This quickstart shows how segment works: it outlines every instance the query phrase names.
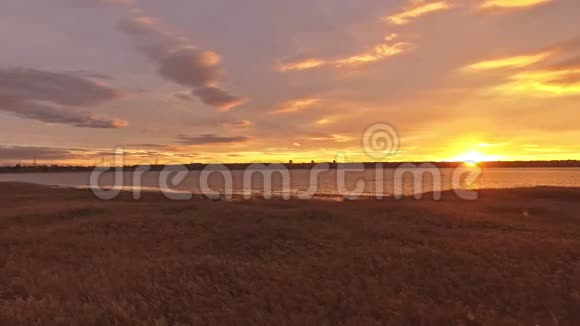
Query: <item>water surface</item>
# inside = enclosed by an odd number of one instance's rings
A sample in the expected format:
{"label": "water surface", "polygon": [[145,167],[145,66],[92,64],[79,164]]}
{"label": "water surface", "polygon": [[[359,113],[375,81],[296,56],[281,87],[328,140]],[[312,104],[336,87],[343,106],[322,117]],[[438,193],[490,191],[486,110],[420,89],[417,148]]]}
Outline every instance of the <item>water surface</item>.
{"label": "water surface", "polygon": [[[342,194],[357,190],[366,195],[384,194],[391,195],[399,188],[403,195],[431,192],[439,186],[441,190],[450,190],[458,187],[452,183],[454,169],[440,169],[434,178],[427,173],[419,184],[411,173],[397,175],[396,169],[383,169],[379,170],[366,170],[362,172],[347,172],[342,179],[335,169],[313,175],[310,170],[289,170],[289,186],[284,186],[283,178],[278,174],[273,174],[271,185],[272,193],[277,194],[289,193],[296,194],[310,190],[317,196]],[[470,184],[461,183],[459,189],[499,189],[543,186],[566,187],[580,187],[580,168],[489,168],[483,169],[480,176]],[[77,187],[90,187],[90,172],[66,172],[64,173],[42,173],[0,174],[0,182],[22,182],[38,184]],[[201,171],[190,171],[184,180],[176,184],[160,184],[161,171],[152,171],[144,174],[141,179],[141,184],[134,184],[134,172],[123,172],[123,187],[130,189],[135,186],[145,189],[167,188],[176,191],[184,191],[196,193],[202,193],[200,182]],[[250,185],[244,182],[244,171],[231,171],[232,185],[227,185],[224,178],[216,172],[210,176],[207,183],[212,190],[222,193],[227,189],[237,194],[248,193],[260,193],[264,191],[263,179],[258,172],[252,176]],[[115,186],[115,173],[103,173],[99,179],[99,185],[108,188]],[[417,169],[417,175],[428,171]],[[440,182],[434,183],[440,177]]]}

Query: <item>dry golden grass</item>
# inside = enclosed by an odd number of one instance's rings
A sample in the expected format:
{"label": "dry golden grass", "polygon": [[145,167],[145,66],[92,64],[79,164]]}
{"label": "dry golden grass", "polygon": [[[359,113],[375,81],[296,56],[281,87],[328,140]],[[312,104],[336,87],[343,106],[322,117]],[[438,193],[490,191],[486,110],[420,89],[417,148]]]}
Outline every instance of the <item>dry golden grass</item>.
{"label": "dry golden grass", "polygon": [[88,191],[44,188],[30,185],[4,184],[0,191],[0,325],[247,325],[264,324],[289,325],[579,325],[580,315],[580,189],[534,189],[483,191],[478,202],[463,202],[448,195],[440,202],[422,200],[343,202],[260,200],[237,202],[212,202],[200,199],[187,202],[172,202],[150,193],[140,202],[131,201],[129,196],[106,202],[95,199]]}

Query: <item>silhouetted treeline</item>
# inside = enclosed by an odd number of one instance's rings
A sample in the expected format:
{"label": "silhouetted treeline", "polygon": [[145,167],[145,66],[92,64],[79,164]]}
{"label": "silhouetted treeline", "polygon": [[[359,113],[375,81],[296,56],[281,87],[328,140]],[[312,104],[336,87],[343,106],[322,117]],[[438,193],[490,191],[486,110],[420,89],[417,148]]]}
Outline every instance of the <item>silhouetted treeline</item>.
{"label": "silhouetted treeline", "polygon": [[77,172],[90,171],[96,167],[92,166],[68,166],[58,165],[42,165],[30,166],[22,165],[8,166],[0,167],[0,173],[16,173],[39,172]]}
{"label": "silhouetted treeline", "polygon": [[[418,166],[423,166],[430,164],[438,168],[455,168],[465,164],[462,162],[382,162],[348,163],[344,164],[319,162],[321,163],[286,163],[281,165],[290,170],[295,169],[301,169],[324,168],[336,169],[339,165],[343,167],[360,167],[361,163],[366,169],[373,169],[381,166],[384,168],[397,168],[405,164],[412,164]],[[572,160],[566,161],[507,161],[489,162],[479,163],[482,168],[580,168],[580,161]],[[10,166],[0,167],[0,173],[23,173],[46,172],[80,172],[93,170],[96,166],[73,166],[51,165],[27,166],[15,165],[17,166]],[[220,165],[230,170],[244,170],[256,163],[232,163]],[[200,171],[211,165],[194,163],[183,165],[192,171]],[[167,167],[166,165],[152,165],[150,170],[159,171]],[[129,171],[136,169],[139,166],[125,166],[124,168]],[[281,164],[266,164],[263,165],[274,167]]]}

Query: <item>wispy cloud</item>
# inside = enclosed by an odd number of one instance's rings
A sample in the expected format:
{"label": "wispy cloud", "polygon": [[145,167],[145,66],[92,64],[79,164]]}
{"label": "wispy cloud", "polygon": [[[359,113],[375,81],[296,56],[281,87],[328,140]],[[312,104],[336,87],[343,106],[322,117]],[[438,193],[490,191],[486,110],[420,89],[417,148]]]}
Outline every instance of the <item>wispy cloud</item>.
{"label": "wispy cloud", "polygon": [[363,63],[368,63],[383,60],[400,54],[409,49],[412,46],[408,43],[404,42],[399,42],[391,43],[398,37],[395,35],[391,35],[386,38],[384,43],[378,45],[373,49],[371,51],[352,56],[344,59],[340,59],[335,62],[336,66],[345,66]]}
{"label": "wispy cloud", "polygon": [[560,97],[580,95],[580,65],[577,54],[579,41],[576,39],[571,41],[561,43],[554,46],[549,50],[529,55],[524,55],[480,62],[467,66],[462,70],[474,73],[490,70],[507,69],[507,75],[503,81],[491,87],[486,91],[501,95],[510,96],[543,97]]}
{"label": "wispy cloud", "polygon": [[180,100],[188,102],[191,101],[195,100],[194,99],[191,92],[187,91],[189,92],[182,92],[173,94],[174,97]]}
{"label": "wispy cloud", "polygon": [[64,149],[47,147],[21,146],[6,146],[0,145],[0,160],[16,160],[14,161],[22,160],[46,160],[50,161],[57,160],[69,160],[80,156],[72,150],[68,149]]}
{"label": "wispy cloud", "polygon": [[225,122],[223,125],[226,127],[239,128],[244,127],[248,127],[253,125],[253,122],[248,120],[238,120],[240,121]]}
{"label": "wispy cloud", "polygon": [[180,135],[176,138],[178,138],[178,143],[182,145],[197,145],[220,144],[224,144],[239,143],[248,141],[250,137],[240,136],[227,137],[225,136],[219,136],[215,134],[205,134],[198,137],[192,137],[184,135]]}
{"label": "wispy cloud", "polygon": [[506,95],[523,95],[532,97],[541,96],[549,96],[558,97],[565,96],[580,95],[580,69],[562,69],[558,70],[537,70],[518,73],[510,76],[508,82],[493,88],[497,92]]}
{"label": "wispy cloud", "polygon": [[0,102],[1,110],[12,114],[21,118],[39,121],[47,123],[58,124],[63,124],[83,128],[87,128],[104,129],[108,128],[113,129],[126,127],[128,123],[122,120],[115,120],[98,117],[88,112],[45,104],[32,101],[23,101],[22,99],[6,98],[0,96]]}
{"label": "wispy cloud", "polygon": [[474,72],[480,71],[500,69],[509,68],[519,68],[529,66],[544,60],[554,53],[551,51],[548,51],[535,54],[514,56],[495,59],[487,60],[468,65],[464,70]]}
{"label": "wispy cloud", "polygon": [[402,25],[407,24],[423,16],[437,12],[446,10],[451,8],[453,6],[451,4],[445,1],[436,1],[432,2],[418,1],[414,1],[413,5],[406,8],[402,11],[393,15],[386,17],[385,20],[390,23],[396,25]]}
{"label": "wispy cloud", "polygon": [[320,68],[331,65],[332,61],[324,59],[318,58],[306,58],[308,59],[289,60],[281,64],[276,69],[281,72],[300,71],[313,69]]}
{"label": "wispy cloud", "polygon": [[8,112],[19,117],[49,123],[65,124],[77,127],[90,128],[121,128],[127,126],[127,121],[98,117],[85,109],[106,101],[114,100],[120,96],[120,92],[100,82],[78,76],[74,74],[44,71],[33,69],[12,68],[10,69],[0,69],[0,111]]}
{"label": "wispy cloud", "polygon": [[304,70],[316,68],[321,67],[328,64],[328,62],[322,59],[312,58],[308,58],[303,60],[292,61],[283,64],[278,67],[278,70],[283,72],[295,70]]}
{"label": "wispy cloud", "polygon": [[545,4],[552,2],[552,0],[484,0],[480,7],[482,9],[523,9],[540,5]]}
{"label": "wispy cloud", "polygon": [[352,139],[351,137],[341,135],[337,134],[331,134],[327,135],[317,135],[309,138],[309,140],[316,141],[320,141],[339,142],[346,142]]}
{"label": "wispy cloud", "polygon": [[298,99],[290,101],[284,103],[276,110],[271,113],[277,114],[294,113],[306,110],[311,108],[316,104],[320,103],[320,99],[316,98],[301,98],[303,99]]}
{"label": "wispy cloud", "polygon": [[279,66],[277,70],[284,72],[305,70],[330,66],[337,68],[352,66],[380,61],[399,55],[411,49],[412,45],[406,42],[397,41],[399,35],[392,34],[384,38],[383,42],[374,46],[373,48],[368,51],[347,57],[335,59],[309,58],[305,59],[293,60],[284,63]]}
{"label": "wispy cloud", "polygon": [[336,121],[337,120],[333,117],[323,117],[325,118],[321,118],[315,121],[314,123],[318,125],[327,125],[332,123]]}

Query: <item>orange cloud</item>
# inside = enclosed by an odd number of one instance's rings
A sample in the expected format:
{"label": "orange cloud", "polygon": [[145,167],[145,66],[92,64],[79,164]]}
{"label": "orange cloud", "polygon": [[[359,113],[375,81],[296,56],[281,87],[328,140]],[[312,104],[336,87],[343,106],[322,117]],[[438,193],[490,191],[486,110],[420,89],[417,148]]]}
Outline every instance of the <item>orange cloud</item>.
{"label": "orange cloud", "polygon": [[384,42],[377,45],[375,47],[368,51],[347,57],[332,60],[328,60],[316,58],[310,58],[286,63],[277,68],[278,70],[284,72],[300,70],[305,70],[329,66],[337,68],[361,64],[370,63],[383,60],[402,54],[412,48],[412,44],[405,42],[394,42],[399,36],[395,34],[392,34],[385,37]]}
{"label": "orange cloud", "polygon": [[480,71],[500,69],[509,68],[519,68],[528,66],[542,61],[552,54],[551,50],[546,52],[536,54],[516,56],[504,58],[483,61],[472,64],[464,68],[464,70],[469,71],[475,72]]}
{"label": "orange cloud", "polygon": [[479,62],[468,66],[464,68],[465,71],[476,72],[509,68],[512,69],[523,68],[541,63],[541,67],[536,66],[534,69],[521,69],[517,72],[513,72],[506,77],[508,81],[492,88],[490,92],[498,94],[511,96],[542,97],[559,97],[576,95],[580,95],[580,68],[574,64],[574,60],[567,63],[556,66],[546,66],[544,61],[548,58],[557,53],[562,54],[562,48],[558,50],[552,50],[530,55],[525,55]]}
{"label": "orange cloud", "polygon": [[379,61],[391,57],[398,55],[402,53],[411,47],[410,43],[402,42],[398,42],[394,44],[390,44],[386,43],[378,45],[373,49],[371,51],[335,61],[335,65],[339,67],[342,66]]}
{"label": "orange cloud", "polygon": [[311,137],[310,140],[315,141],[322,141],[341,142],[346,142],[352,139],[351,137],[335,134],[331,134],[333,135],[328,135]]}
{"label": "orange cloud", "polygon": [[301,61],[293,62],[292,62],[282,65],[277,69],[283,72],[287,71],[298,70],[303,70],[315,68],[323,66],[327,64],[328,63],[321,59],[311,58],[310,58]]}
{"label": "orange cloud", "polygon": [[241,121],[236,121],[224,123],[224,126],[227,127],[239,128],[242,127],[248,127],[253,125],[253,122],[248,120],[239,120]]}
{"label": "orange cloud", "polygon": [[484,0],[480,7],[480,8],[485,9],[509,9],[526,8],[544,4],[551,2],[553,0]]}
{"label": "orange cloud", "polygon": [[451,6],[450,4],[444,1],[440,1],[424,3],[425,2],[421,1],[411,7],[407,8],[401,12],[391,16],[385,18],[385,20],[391,24],[398,25],[402,25],[407,24],[415,20],[420,17],[433,13],[449,9]]}
{"label": "orange cloud", "polygon": [[315,124],[320,125],[326,125],[334,122],[335,120],[335,118],[331,117],[325,117],[320,119],[316,121],[315,120]]}
{"label": "orange cloud", "polygon": [[580,69],[565,69],[561,70],[541,70],[518,73],[510,77],[510,81],[495,88],[496,92],[506,95],[545,96],[551,96],[558,97],[565,96],[580,95]]}
{"label": "orange cloud", "polygon": [[273,112],[274,114],[293,113],[302,111],[306,110],[319,103],[321,99],[315,98],[302,98],[304,99],[299,99],[291,101],[285,103],[277,110]]}

